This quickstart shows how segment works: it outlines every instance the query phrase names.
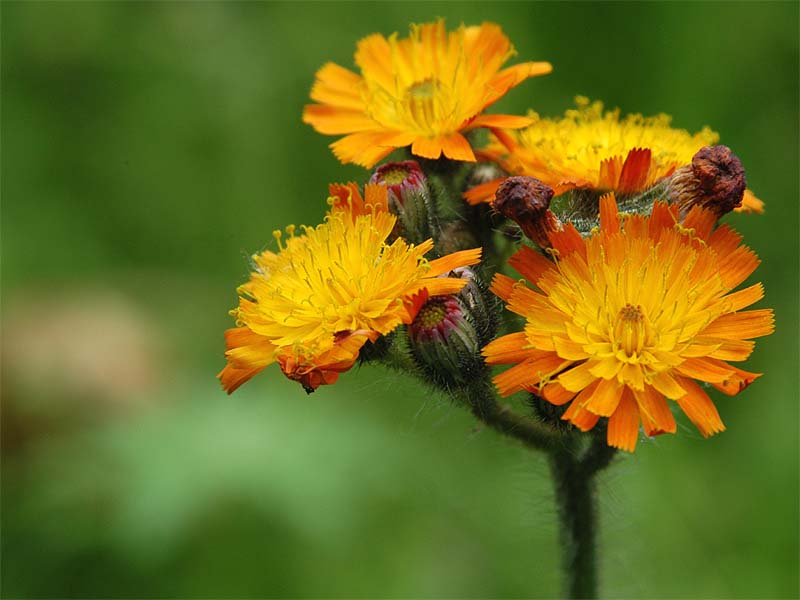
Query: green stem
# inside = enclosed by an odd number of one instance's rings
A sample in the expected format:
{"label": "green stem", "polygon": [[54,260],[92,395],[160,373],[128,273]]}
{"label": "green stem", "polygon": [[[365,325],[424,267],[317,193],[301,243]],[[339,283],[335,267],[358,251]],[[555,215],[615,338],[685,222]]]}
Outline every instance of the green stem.
{"label": "green stem", "polygon": [[559,438],[558,434],[544,423],[516,413],[507,406],[501,406],[496,400],[491,385],[484,381],[476,381],[473,385],[462,388],[460,395],[475,416],[479,420],[501,433],[520,441],[529,447],[538,450],[549,451],[557,445]]}
{"label": "green stem", "polygon": [[565,598],[597,598],[597,567],[596,563],[597,511],[595,503],[595,474],[610,463],[615,454],[615,449],[609,447],[602,438],[596,437],[582,458],[567,450],[552,452],[550,458],[551,472],[554,480],[555,496],[560,525],[560,538],[562,550],[562,567],[564,575]]}

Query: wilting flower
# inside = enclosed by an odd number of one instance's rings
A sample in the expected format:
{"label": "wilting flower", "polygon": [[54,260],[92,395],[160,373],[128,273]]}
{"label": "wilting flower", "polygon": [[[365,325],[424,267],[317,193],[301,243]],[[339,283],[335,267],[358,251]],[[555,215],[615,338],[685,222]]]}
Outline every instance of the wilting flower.
{"label": "wilting flower", "polygon": [[230,393],[271,363],[278,362],[288,378],[301,382],[308,392],[323,384],[334,383],[340,373],[352,367],[362,346],[368,341],[389,333],[402,323],[410,323],[415,315],[411,297],[424,288],[432,296],[455,293],[466,284],[465,280],[439,276],[455,268],[476,263],[480,257],[480,249],[462,251],[431,261],[423,257],[434,246],[430,239],[414,247],[400,237],[388,245],[386,241],[396,222],[396,217],[388,212],[387,191],[384,186],[367,184],[363,199],[356,184],[331,185],[331,209],[324,223],[315,227],[304,227],[302,235],[296,235],[294,226],[287,227],[288,239],[281,243],[281,232],[274,232],[280,247],[280,252],[265,251],[254,256],[254,269],[248,282],[239,288],[239,306],[231,314],[236,317],[237,327],[226,332],[228,365],[218,374],[223,386]]}
{"label": "wilting flower", "polygon": [[[575,188],[588,188],[603,192],[613,191],[619,194],[630,194],[644,191],[682,166],[689,164],[697,151],[718,141],[719,135],[707,128],[693,134],[671,126],[671,117],[664,114],[652,117],[632,114],[621,117],[619,109],[604,112],[602,102],[589,103],[587,98],[577,97],[577,109],[568,110],[561,119],[542,119],[535,113],[529,113],[535,122],[519,132],[497,132],[488,146],[479,152],[484,158],[496,162],[511,174],[535,177],[555,189],[556,195]],[[497,180],[469,190],[465,196],[472,203],[490,200],[499,184]],[[737,211],[763,213],[763,203],[747,190]]]}
{"label": "wilting flower", "polygon": [[532,122],[530,118],[505,115],[482,115],[483,111],[528,77],[549,73],[553,69],[547,62],[526,62],[501,70],[502,65],[515,53],[511,44],[498,25],[488,23],[447,32],[443,20],[432,23],[412,25],[409,38],[397,39],[397,33],[387,38],[379,34],[371,35],[359,41],[355,57],[361,76],[333,63],[326,64],[318,71],[310,98],[319,104],[306,105],[302,119],[322,134],[346,136],[330,145],[334,153],[342,162],[371,167],[395,149],[410,146],[414,155],[436,160],[442,154],[453,160],[474,161],[475,157],[469,143],[462,133],[478,127],[520,128]]}
{"label": "wilting flower", "polygon": [[536,393],[555,405],[570,404],[563,417],[585,432],[594,427],[600,417],[608,417],[607,443],[633,452],[641,423],[647,436],[677,430],[667,399],[675,401],[705,437],[725,429],[709,396],[697,382],[704,382],[729,395],[737,394],[761,374],[746,372],[726,362],[747,360],[755,345],[751,339],[773,333],[773,310],[741,310],[764,297],[761,283],[731,293],[760,263],[756,256],[726,224],[712,231],[717,219],[713,213],[696,206],[678,225],[678,207],[655,202],[651,216],[633,215],[621,220],[613,193],[600,198],[600,231],[584,239],[571,224],[550,234],[552,261],[527,246],[519,250],[509,263],[539,290],[498,273],[491,289],[508,303],[508,309],[526,318],[525,331],[504,336],[488,344],[482,351],[489,364],[515,364],[494,379],[503,397],[524,389]]}

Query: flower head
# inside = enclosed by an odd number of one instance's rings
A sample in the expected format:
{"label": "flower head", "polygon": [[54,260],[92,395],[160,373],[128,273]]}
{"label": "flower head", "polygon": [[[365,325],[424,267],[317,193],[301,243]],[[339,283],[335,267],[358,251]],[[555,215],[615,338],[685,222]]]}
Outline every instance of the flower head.
{"label": "flower head", "polygon": [[[556,195],[575,188],[588,188],[604,192],[613,191],[619,194],[630,194],[645,191],[680,167],[691,163],[693,157],[702,147],[715,144],[720,136],[706,127],[694,134],[671,127],[671,117],[664,114],[647,118],[639,114],[620,115],[619,109],[603,112],[603,103],[577,97],[577,109],[568,110],[562,119],[541,119],[537,113],[529,113],[535,122],[519,132],[497,132],[490,144],[480,152],[483,157],[499,163],[508,173],[535,177],[554,188]],[[466,199],[474,203],[491,199],[498,183],[490,184],[469,191]],[[763,212],[763,203],[747,191],[738,210],[749,212]]]}
{"label": "flower head", "polygon": [[431,261],[423,257],[433,246],[431,239],[414,247],[400,237],[390,244],[385,243],[397,218],[388,212],[387,191],[384,186],[367,184],[363,198],[356,185],[331,185],[331,208],[324,223],[315,227],[303,227],[303,234],[296,235],[293,225],[286,229],[290,237],[281,243],[281,232],[275,232],[280,248],[279,252],[265,251],[253,257],[254,269],[248,282],[239,288],[239,307],[232,312],[238,326],[226,333],[228,364],[218,376],[229,393],[273,362],[278,362],[287,377],[301,382],[309,392],[322,384],[334,383],[339,374],[353,365],[363,344],[389,333],[402,323],[410,323],[415,315],[411,297],[425,287],[431,296],[456,293],[466,281],[439,276],[457,267],[477,263],[480,257],[480,249],[459,252]]}
{"label": "flower head", "polygon": [[678,207],[657,202],[650,217],[635,215],[622,219],[612,193],[600,200],[601,230],[584,239],[571,224],[550,234],[552,261],[524,246],[509,262],[539,290],[497,274],[491,289],[507,302],[508,309],[526,318],[525,331],[504,336],[488,344],[482,351],[489,364],[515,364],[494,379],[503,396],[525,389],[538,394],[556,406],[570,403],[562,417],[586,432],[602,417],[608,417],[608,444],[631,452],[635,448],[640,422],[648,436],[677,430],[667,399],[676,402],[705,437],[725,429],[712,401],[697,381],[705,382],[727,394],[737,394],[760,375],[734,367],[726,361],[744,361],[754,349],[753,338],[773,333],[773,310],[741,310],[764,297],[761,283],[731,293],[760,264],[752,250],[740,244],[741,237],[724,224],[712,232],[717,216],[697,206],[678,224]]}
{"label": "flower head", "polygon": [[400,40],[395,33],[387,39],[379,34],[370,35],[359,42],[355,56],[361,75],[330,62],[318,70],[310,98],[319,104],[306,105],[302,119],[322,134],[346,136],[330,145],[334,153],[342,162],[371,167],[395,149],[411,145],[413,155],[434,159],[443,154],[453,160],[474,161],[476,157],[462,132],[479,127],[520,128],[531,122],[529,118],[504,115],[481,115],[483,111],[528,77],[549,73],[553,69],[547,62],[526,62],[504,69],[500,68],[515,53],[511,44],[498,25],[488,23],[447,32],[443,21],[412,26],[409,37]]}

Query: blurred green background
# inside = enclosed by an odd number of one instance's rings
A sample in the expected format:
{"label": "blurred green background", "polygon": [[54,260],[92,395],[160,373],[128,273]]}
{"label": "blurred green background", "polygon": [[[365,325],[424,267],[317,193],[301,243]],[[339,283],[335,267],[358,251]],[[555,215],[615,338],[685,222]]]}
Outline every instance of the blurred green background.
{"label": "blurred green background", "polygon": [[213,375],[223,366],[223,337],[237,286],[247,276],[249,254],[272,243],[271,231],[290,223],[317,223],[324,209],[328,181],[366,180],[368,172],[336,163],[324,138],[299,121],[316,69],[329,59],[351,68],[355,41],[371,32],[407,31],[407,24],[445,16],[450,26],[492,20],[502,25],[524,60],[550,60],[556,71],[516,87],[494,111],[559,115],[579,92],[630,112],[673,114],[675,125],[694,131],[708,123],[744,161],[750,187],[768,204],[765,216],[727,216],[764,261],[752,281],[763,280],[777,316],[777,334],[761,340],[748,367],[766,375],[738,397],[714,396],[729,431],[706,441],[683,419],[677,435],[642,442],[634,455],[624,457],[600,478],[602,593],[609,598],[797,598],[798,588],[798,3],[529,4],[519,3],[288,3],[2,2],[2,400],[2,596],[14,597],[553,597],[559,589],[555,520],[546,462],[477,425],[469,416],[410,380],[374,367],[355,370],[310,397],[272,368],[231,397],[223,395]]}

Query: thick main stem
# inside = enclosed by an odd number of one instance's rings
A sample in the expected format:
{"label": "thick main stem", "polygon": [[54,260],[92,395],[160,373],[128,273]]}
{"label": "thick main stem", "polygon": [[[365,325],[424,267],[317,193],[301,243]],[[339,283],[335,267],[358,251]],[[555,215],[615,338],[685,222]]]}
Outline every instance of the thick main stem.
{"label": "thick main stem", "polygon": [[565,598],[597,598],[596,548],[597,515],[594,498],[595,483],[594,470],[585,468],[584,463],[569,452],[564,450],[551,453],[550,462],[560,526],[560,539],[562,551],[562,565],[565,581]]}

